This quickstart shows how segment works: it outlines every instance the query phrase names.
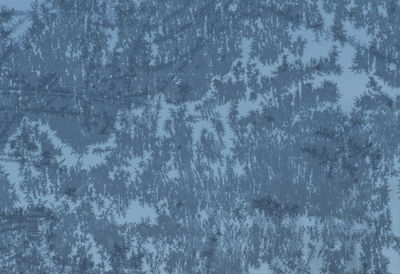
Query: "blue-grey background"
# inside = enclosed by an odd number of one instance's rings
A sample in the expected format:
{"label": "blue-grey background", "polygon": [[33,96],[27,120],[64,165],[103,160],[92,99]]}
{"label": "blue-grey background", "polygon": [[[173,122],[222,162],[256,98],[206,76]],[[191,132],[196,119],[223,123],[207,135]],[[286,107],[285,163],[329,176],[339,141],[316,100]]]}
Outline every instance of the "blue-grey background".
{"label": "blue-grey background", "polygon": [[40,1],[0,0],[2,7],[0,18],[0,151],[0,273],[397,273],[400,268],[399,119],[399,87],[400,7],[398,1],[260,1],[224,1],[44,0]]}

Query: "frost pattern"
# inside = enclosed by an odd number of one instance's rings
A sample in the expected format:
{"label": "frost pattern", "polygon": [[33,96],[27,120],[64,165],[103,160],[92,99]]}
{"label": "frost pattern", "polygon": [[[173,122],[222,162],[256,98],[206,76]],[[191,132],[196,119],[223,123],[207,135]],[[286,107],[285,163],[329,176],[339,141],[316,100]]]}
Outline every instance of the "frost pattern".
{"label": "frost pattern", "polygon": [[399,195],[400,157],[400,98],[397,93],[400,86],[400,6],[396,1],[356,0],[298,0],[284,1],[262,0],[163,1],[145,0],[34,0],[28,11],[20,11],[1,5],[0,14],[0,273],[379,273],[396,273],[400,267],[400,205]]}

